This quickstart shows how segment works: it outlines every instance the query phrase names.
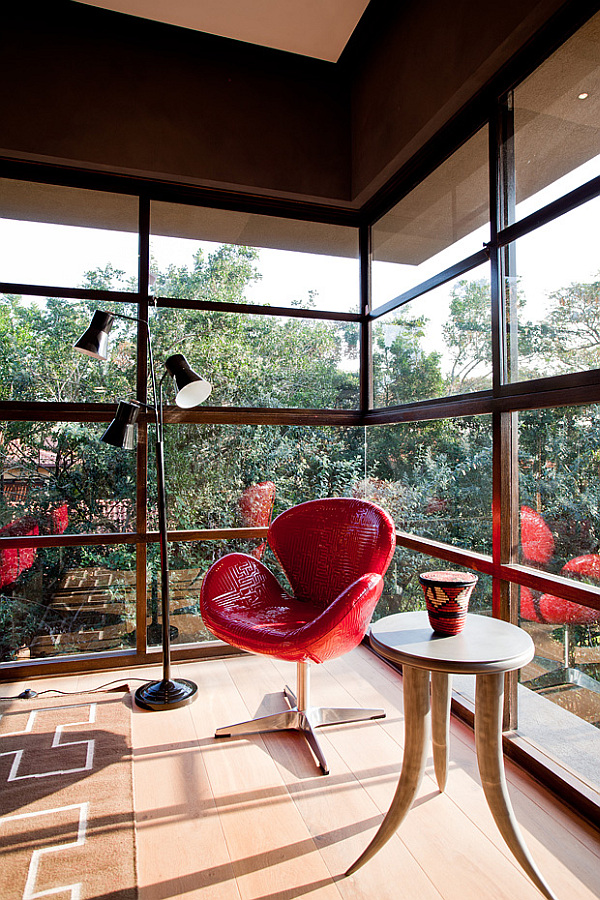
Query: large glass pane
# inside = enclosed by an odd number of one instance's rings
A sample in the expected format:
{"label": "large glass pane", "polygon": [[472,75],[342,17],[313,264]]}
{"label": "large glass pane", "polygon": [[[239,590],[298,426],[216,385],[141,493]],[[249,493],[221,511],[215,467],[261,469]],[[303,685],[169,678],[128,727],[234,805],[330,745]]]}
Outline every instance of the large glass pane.
{"label": "large glass pane", "polygon": [[102,280],[98,287],[110,287],[121,290],[137,290],[138,264],[138,201],[135,197],[54,185],[38,184],[0,178],[0,281],[17,283],[66,287],[84,287],[92,280]]}
{"label": "large glass pane", "polygon": [[0,543],[0,662],[51,657],[69,654],[102,652],[129,648],[135,643],[132,634],[135,627],[135,548],[126,545],[82,547],[2,549]]}
{"label": "large glass pane", "polygon": [[[600,588],[598,454],[600,442],[600,405],[585,407],[536,410],[519,413],[520,561],[525,564]],[[591,783],[598,786],[597,762],[600,745],[600,611],[560,597],[560,589],[546,593],[520,587],[520,625],[531,634],[535,645],[535,658],[522,672],[519,696],[519,729]]]}
{"label": "large glass pane", "polygon": [[491,416],[421,423],[404,423],[367,428],[367,456],[366,479],[362,486],[364,495],[390,512],[398,530],[484,553],[490,553],[492,544],[492,429]]}
{"label": "large glass pane", "polygon": [[156,202],[151,207],[151,251],[155,295],[196,299],[349,312],[359,312],[358,231],[349,227],[185,205]]}
{"label": "large glass pane", "polygon": [[600,579],[600,522],[598,514],[600,507],[600,483],[598,477],[600,434],[600,405],[584,407],[533,410],[519,413],[519,492],[521,524],[520,558],[523,563],[571,579],[595,582]]}
{"label": "large glass pane", "polygon": [[257,407],[328,408],[356,408],[358,404],[358,324],[329,322],[307,319],[184,310],[162,309],[153,318],[152,324],[157,362],[175,351],[184,353],[191,366],[213,384],[210,405]]}
{"label": "large glass pane", "polygon": [[[96,304],[91,302],[51,298],[45,299],[28,296],[6,295],[0,293],[0,400],[12,401],[97,402],[111,403],[135,396],[136,372],[136,323],[115,319],[111,334],[108,362],[100,362],[74,350],[73,345],[89,325]],[[137,306],[104,302],[101,307],[110,312],[133,316],[137,314]]]}
{"label": "large glass pane", "polygon": [[600,254],[597,238],[597,223],[600,212],[600,197],[584,205],[525,236],[511,246],[508,256],[511,268],[506,289],[509,326],[509,376],[511,382],[600,368]]}
{"label": "large glass pane", "polygon": [[0,424],[0,537],[19,536],[22,523],[29,523],[33,531],[25,530],[24,534],[101,533],[130,532],[135,530],[135,501],[136,491],[135,454],[115,448],[99,441],[106,425],[94,423],[57,423],[11,422]]}
{"label": "large glass pane", "polygon": [[380,407],[488,389],[492,385],[491,310],[489,269],[487,265],[471,272],[468,276],[452,281],[405,304],[397,310],[379,318],[373,324],[373,379],[374,407]]}
{"label": "large glass pane", "polygon": [[[330,427],[243,425],[187,425],[166,426],[165,457],[170,530],[236,527],[262,527],[268,525],[270,517],[300,502],[330,496],[354,496],[364,475],[364,428],[355,427],[336,428]],[[266,509],[266,516],[258,515],[247,502],[257,485],[267,485],[257,499],[259,510]],[[216,542],[203,542],[194,552],[208,552],[207,561],[212,563]],[[152,463],[149,470],[151,487],[154,491],[154,468]],[[274,485],[274,497],[269,492],[268,484]],[[180,553],[188,546],[181,545]]]}
{"label": "large glass pane", "polygon": [[514,151],[516,174],[516,217],[522,218],[560,196],[600,174],[600,14],[597,14],[514,91]]}
{"label": "large glass pane", "polygon": [[[598,761],[600,751],[600,612],[550,595],[541,595],[521,587],[521,626],[532,636],[535,646],[535,655],[532,661],[521,670],[518,698],[519,732],[532,740],[551,756],[560,761],[596,790],[600,788]],[[600,586],[600,573],[596,572],[595,583]]]}
{"label": "large glass pane", "polygon": [[481,249],[489,237],[488,128],[483,128],[373,226],[372,233],[373,259],[372,273],[373,285],[373,307],[376,308]]}

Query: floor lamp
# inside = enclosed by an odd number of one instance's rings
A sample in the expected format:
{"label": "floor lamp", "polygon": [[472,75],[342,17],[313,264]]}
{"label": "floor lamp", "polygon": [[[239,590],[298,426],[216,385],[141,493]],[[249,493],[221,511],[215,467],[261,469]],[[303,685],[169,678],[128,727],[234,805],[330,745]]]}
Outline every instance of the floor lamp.
{"label": "floor lamp", "polygon": [[161,575],[162,634],[163,676],[161,680],[146,683],[135,692],[136,703],[143,708],[154,710],[171,709],[193,702],[197,692],[196,684],[186,679],[172,680],[171,673],[169,575],[164,455],[163,382],[167,375],[173,376],[177,390],[175,401],[180,408],[192,408],[206,400],[211,391],[211,384],[194,372],[182,354],[171,355],[165,362],[165,371],[157,386],[150,330],[147,322],[138,318],[96,310],[88,328],[74,346],[80,352],[103,361],[108,360],[108,340],[114,317],[139,322],[146,330],[149,364],[152,386],[152,406],[136,401],[119,401],[116,415],[100,439],[114,446],[133,450],[137,445],[137,421],[140,411],[145,408],[154,410],[156,441],[155,446]]}

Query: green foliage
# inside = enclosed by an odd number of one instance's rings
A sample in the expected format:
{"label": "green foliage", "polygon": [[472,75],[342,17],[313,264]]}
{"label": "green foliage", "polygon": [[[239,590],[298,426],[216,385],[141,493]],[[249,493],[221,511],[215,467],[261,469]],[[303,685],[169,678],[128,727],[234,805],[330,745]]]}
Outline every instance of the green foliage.
{"label": "green foliage", "polygon": [[[90,360],[73,350],[73,345],[88,326],[95,305],[85,301],[73,301],[51,298],[41,301],[24,301],[17,297],[7,296],[0,320],[0,399],[8,401],[51,401],[60,402],[103,401],[110,402],[114,396],[132,396],[135,383],[135,346],[131,324],[115,322],[113,344],[114,363],[100,364],[90,367]],[[112,304],[110,311],[131,313],[131,309],[122,304]]]}
{"label": "green foliage", "polygon": [[426,322],[422,317],[416,318],[399,314],[383,324],[376,322],[373,328],[373,363],[374,403],[376,407],[382,407],[440,396],[444,393],[440,364],[440,354],[436,352],[426,353],[421,346]]}
{"label": "green foliage", "polygon": [[20,648],[27,643],[39,632],[40,624],[43,619],[45,608],[36,606],[7,595],[0,594],[0,660],[5,661],[15,659]]}
{"label": "green foliage", "polygon": [[566,288],[550,293],[550,307],[547,318],[551,336],[553,358],[558,362],[558,371],[573,371],[600,368],[600,280],[592,283],[573,283]]}
{"label": "green foliage", "polygon": [[540,509],[555,538],[555,549],[550,565],[552,571],[559,572],[572,557],[598,552],[600,547],[600,483],[598,477],[600,462],[600,405],[583,408],[565,408],[530,411],[520,414],[519,454],[520,458],[520,490],[522,502],[535,509]]}
{"label": "green foliage", "polygon": [[443,328],[444,338],[451,352],[452,364],[447,385],[447,394],[457,394],[490,388],[492,363],[490,286],[487,280],[470,281],[462,280],[452,288],[449,319]]}

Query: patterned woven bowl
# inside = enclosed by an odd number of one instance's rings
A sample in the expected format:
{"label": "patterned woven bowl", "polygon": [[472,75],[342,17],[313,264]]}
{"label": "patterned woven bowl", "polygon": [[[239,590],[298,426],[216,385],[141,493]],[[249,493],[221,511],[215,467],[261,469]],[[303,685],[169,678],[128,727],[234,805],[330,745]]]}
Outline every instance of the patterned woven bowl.
{"label": "patterned woven bowl", "polygon": [[432,571],[420,574],[419,579],[425,594],[426,606],[431,626],[435,632],[447,635],[456,635],[464,628],[471,593],[478,580],[477,576],[468,572],[445,571]]}

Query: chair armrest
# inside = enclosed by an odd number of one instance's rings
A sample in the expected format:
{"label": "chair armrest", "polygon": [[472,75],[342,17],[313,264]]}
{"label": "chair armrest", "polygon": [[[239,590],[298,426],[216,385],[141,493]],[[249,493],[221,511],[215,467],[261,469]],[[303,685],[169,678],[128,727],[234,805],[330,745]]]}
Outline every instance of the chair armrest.
{"label": "chair armrest", "polygon": [[235,646],[247,647],[241,644],[237,634],[238,626],[259,621],[263,615],[267,617],[273,608],[289,605],[291,599],[271,571],[253,556],[240,553],[231,553],[221,558],[211,566],[204,577],[200,595],[200,609],[204,623],[209,630],[219,638]]}
{"label": "chair armrest", "polygon": [[213,564],[206,573],[202,583],[200,599],[201,607],[226,609],[233,603],[238,610],[241,606],[250,608],[261,607],[270,601],[280,602],[283,597],[287,599],[289,596],[280,585],[277,579],[269,569],[252,555],[240,553],[231,553],[222,557]]}
{"label": "chair armrest", "polygon": [[384,582],[382,576],[376,573],[368,573],[358,579],[345,590],[314,620],[296,632],[296,640],[306,645],[308,657],[318,663],[341,656],[358,645],[364,636],[369,625],[373,612],[382,592]]}

